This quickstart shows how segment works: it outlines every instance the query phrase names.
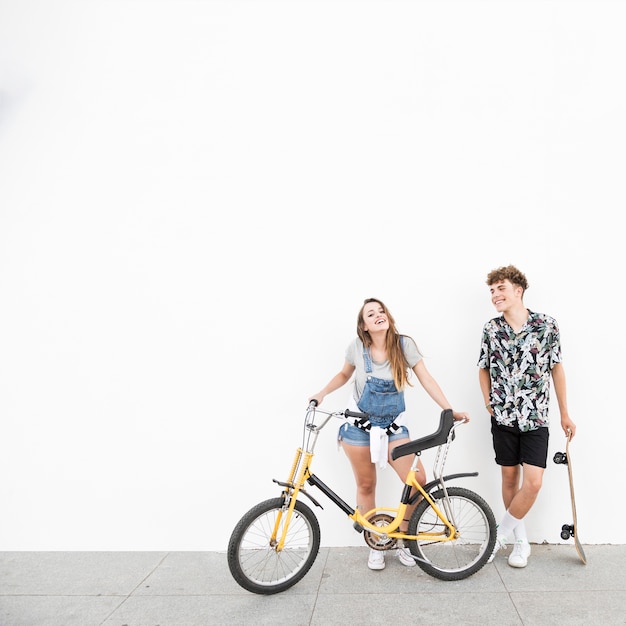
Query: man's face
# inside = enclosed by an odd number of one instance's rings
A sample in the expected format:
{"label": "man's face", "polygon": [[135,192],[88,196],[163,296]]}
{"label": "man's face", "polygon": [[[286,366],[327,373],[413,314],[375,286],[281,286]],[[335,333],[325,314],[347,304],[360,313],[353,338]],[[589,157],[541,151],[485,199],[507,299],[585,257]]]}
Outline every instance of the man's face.
{"label": "man's face", "polygon": [[519,303],[522,296],[523,290],[520,286],[515,286],[507,279],[493,283],[490,287],[491,301],[498,312],[504,312],[508,310],[513,306]]}

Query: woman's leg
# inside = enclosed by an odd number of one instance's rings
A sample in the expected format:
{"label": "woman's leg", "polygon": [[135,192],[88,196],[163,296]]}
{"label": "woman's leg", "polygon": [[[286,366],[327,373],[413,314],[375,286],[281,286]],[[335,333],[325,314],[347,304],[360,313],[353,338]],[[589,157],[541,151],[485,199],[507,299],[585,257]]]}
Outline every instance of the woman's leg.
{"label": "woman's leg", "polygon": [[355,478],[357,491],[356,500],[359,509],[363,515],[375,508],[376,482],[376,465],[371,461],[370,446],[355,446],[342,441],[342,446],[351,464]]}
{"label": "woman's leg", "polygon": [[[412,465],[414,459],[414,455],[409,455],[403,456],[395,460],[391,459],[391,451],[396,447],[404,443],[408,443],[411,439],[400,439],[389,442],[389,462],[399,477],[402,482],[405,482]],[[426,474],[421,459],[419,459],[416,474],[416,479],[419,484],[423,486],[426,482]],[[408,525],[408,521],[417,503],[407,508],[403,521],[400,527],[401,530],[407,530]],[[415,489],[411,492],[414,493]]]}

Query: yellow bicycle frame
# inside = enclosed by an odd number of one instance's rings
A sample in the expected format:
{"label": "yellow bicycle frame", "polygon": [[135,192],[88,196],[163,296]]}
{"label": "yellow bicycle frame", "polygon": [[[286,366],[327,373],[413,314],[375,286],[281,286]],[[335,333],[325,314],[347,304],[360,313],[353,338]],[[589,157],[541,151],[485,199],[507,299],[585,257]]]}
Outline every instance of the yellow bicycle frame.
{"label": "yellow bicycle frame", "polygon": [[[285,483],[278,483],[285,487],[283,492],[288,508],[277,516],[271,538],[271,544],[277,552],[283,549],[289,526],[300,491],[304,491],[304,485],[308,481],[318,487],[337,504],[346,510],[347,515],[362,528],[374,534],[395,539],[401,538],[408,540],[446,542],[457,538],[457,531],[454,525],[442,512],[431,497],[416,480],[416,473],[417,457],[405,481],[405,485],[416,489],[432,508],[445,527],[442,531],[434,533],[419,533],[415,536],[399,530],[400,525],[403,520],[408,504],[402,503],[396,508],[390,508],[378,507],[364,513],[350,507],[339,498],[334,492],[311,473],[310,467],[314,454],[298,447],[288,479]],[[377,526],[369,522],[369,518],[383,512],[394,514],[394,519],[387,525],[383,527]]]}

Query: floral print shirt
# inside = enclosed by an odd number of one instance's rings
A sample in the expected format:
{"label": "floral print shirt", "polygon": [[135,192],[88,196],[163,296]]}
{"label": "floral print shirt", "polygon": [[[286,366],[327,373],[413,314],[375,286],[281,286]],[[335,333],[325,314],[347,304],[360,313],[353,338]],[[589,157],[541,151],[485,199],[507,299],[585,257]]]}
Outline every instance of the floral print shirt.
{"label": "floral print shirt", "polygon": [[488,321],[483,328],[480,356],[478,366],[489,370],[491,382],[490,400],[494,417],[499,425],[517,427],[523,432],[549,426],[548,412],[551,370],[556,363],[561,362],[561,350],[559,329],[556,320],[547,315],[529,311],[529,318],[517,334],[506,321],[503,315]]}

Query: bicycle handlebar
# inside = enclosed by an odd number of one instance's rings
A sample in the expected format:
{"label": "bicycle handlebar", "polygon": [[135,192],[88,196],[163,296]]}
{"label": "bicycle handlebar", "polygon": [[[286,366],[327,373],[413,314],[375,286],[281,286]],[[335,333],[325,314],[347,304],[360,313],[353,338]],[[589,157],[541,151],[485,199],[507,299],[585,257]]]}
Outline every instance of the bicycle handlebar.
{"label": "bicycle handlebar", "polygon": [[[438,430],[431,434],[408,442],[393,449],[392,458],[396,459],[407,454],[416,453],[429,448],[442,445],[450,440],[455,438],[454,432],[457,427],[469,421],[465,419],[459,420],[454,420],[452,409],[446,409],[441,413],[439,426]],[[307,427],[311,430],[318,432],[323,429],[332,417],[343,418],[354,418],[367,420],[370,416],[369,414],[346,409],[342,411],[327,411],[318,408],[318,401],[314,399],[310,401],[307,416],[312,412],[318,412],[327,416],[322,423],[315,426],[311,421]]]}
{"label": "bicycle handlebar", "polygon": [[340,417],[340,416],[366,419],[371,416],[367,413],[353,411],[346,409],[342,411],[326,411],[322,409],[319,409],[319,402],[314,398],[309,402],[308,407],[309,410],[316,409],[320,412],[330,416]]}

